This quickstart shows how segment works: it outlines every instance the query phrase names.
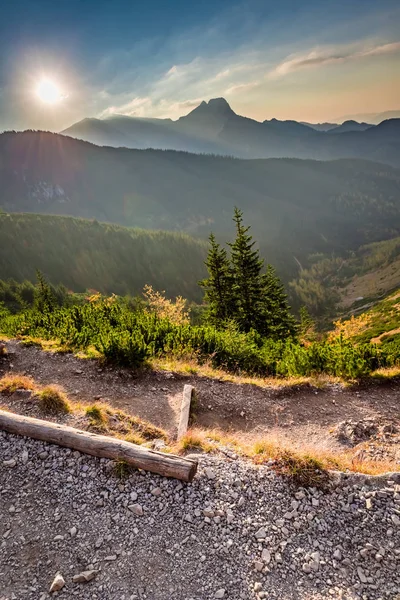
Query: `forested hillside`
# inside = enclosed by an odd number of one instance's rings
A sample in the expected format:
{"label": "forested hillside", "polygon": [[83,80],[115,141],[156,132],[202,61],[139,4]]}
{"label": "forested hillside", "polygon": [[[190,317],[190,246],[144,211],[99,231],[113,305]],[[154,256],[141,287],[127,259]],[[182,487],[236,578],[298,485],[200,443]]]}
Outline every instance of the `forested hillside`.
{"label": "forested hillside", "polygon": [[0,139],[0,206],[4,211],[44,213],[70,215],[144,228],[184,231],[206,237],[212,229],[222,240],[230,235],[232,210],[235,205],[245,210],[247,222],[251,225],[265,257],[288,279],[297,275],[299,267],[309,267],[308,256],[313,253],[336,254],[357,249],[360,245],[400,235],[400,171],[385,165],[359,160],[343,160],[328,162],[290,159],[244,160],[167,151],[102,148],[55,134],[35,132],[1,134]]}
{"label": "forested hillside", "polygon": [[53,284],[61,283],[76,292],[93,289],[106,294],[134,295],[140,293],[146,284],[152,285],[155,289],[164,290],[168,296],[182,295],[190,300],[199,301],[203,294],[197,283],[205,274],[204,260],[207,250],[205,243],[195,240],[184,234],[158,231],[146,231],[68,217],[21,214],[0,214],[0,238],[1,242],[0,263],[0,280],[11,278],[19,281],[36,279],[36,269],[41,270]]}

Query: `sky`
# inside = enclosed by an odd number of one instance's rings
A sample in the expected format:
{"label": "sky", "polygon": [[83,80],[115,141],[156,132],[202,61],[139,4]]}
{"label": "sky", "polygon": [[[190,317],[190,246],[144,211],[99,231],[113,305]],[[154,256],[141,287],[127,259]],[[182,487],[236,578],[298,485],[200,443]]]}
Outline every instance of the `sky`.
{"label": "sky", "polygon": [[[0,30],[0,129],[44,129],[58,131],[85,117],[103,118],[117,114],[144,117],[178,118],[189,112],[202,101],[215,97],[225,97],[237,113],[259,120],[274,118],[303,120],[312,122],[335,121],[344,116],[400,109],[400,3],[396,0],[202,0],[198,2],[174,0],[14,0],[2,4]],[[44,80],[56,89],[53,103],[40,96],[38,89]]]}

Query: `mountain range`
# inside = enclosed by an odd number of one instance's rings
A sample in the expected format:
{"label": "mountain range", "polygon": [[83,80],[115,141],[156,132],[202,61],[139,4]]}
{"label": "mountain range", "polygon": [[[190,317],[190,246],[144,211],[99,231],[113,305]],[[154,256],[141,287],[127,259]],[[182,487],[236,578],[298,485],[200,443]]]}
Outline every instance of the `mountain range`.
{"label": "mountain range", "polygon": [[[243,159],[169,151],[101,147],[57,134],[27,131],[22,133],[5,133],[0,135],[0,208],[6,212],[23,212],[75,216],[140,228],[182,231],[204,239],[213,230],[223,242],[233,236],[232,212],[235,205],[244,210],[246,223],[250,224],[266,258],[288,277],[296,275],[300,265],[305,268],[316,254],[341,253],[356,249],[363,244],[400,235],[400,171],[388,165],[353,159],[326,162],[294,159]],[[197,119],[203,119],[200,110]]]}
{"label": "mountain range", "polygon": [[116,115],[103,119],[87,118],[64,130],[61,134],[104,146],[135,148],[171,149],[197,153],[219,154],[243,158],[270,158],[289,157],[328,160],[339,158],[362,158],[386,163],[396,167],[400,166],[400,119],[388,119],[375,126],[365,122],[347,121],[340,125],[333,124],[313,125],[290,120],[282,121],[274,119],[261,122],[236,114],[224,98],[216,98],[202,103],[188,114],[175,121],[168,119],[151,119]]}

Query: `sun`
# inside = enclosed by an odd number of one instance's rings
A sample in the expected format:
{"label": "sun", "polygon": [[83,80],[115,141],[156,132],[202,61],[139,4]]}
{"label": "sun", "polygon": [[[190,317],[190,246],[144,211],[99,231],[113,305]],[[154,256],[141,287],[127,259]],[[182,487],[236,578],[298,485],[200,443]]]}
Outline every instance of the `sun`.
{"label": "sun", "polygon": [[60,89],[56,83],[48,79],[42,79],[38,84],[36,88],[36,94],[41,101],[48,104],[55,104],[62,100],[63,96]]}

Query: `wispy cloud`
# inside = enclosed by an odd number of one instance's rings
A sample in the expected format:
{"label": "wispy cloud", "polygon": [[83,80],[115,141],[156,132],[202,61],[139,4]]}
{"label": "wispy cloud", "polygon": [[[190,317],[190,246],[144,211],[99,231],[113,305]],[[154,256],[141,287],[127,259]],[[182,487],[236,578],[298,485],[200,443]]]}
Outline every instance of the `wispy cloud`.
{"label": "wispy cloud", "polygon": [[166,99],[156,100],[149,96],[145,97],[136,97],[124,104],[120,105],[113,105],[108,107],[98,115],[101,118],[106,118],[114,115],[121,114],[129,116],[142,117],[177,118],[196,107],[203,99],[202,97],[181,101],[173,101]]}
{"label": "wispy cloud", "polygon": [[314,49],[304,54],[299,54],[290,56],[276,66],[269,74],[270,77],[280,77],[301,69],[308,68],[312,68],[347,62],[362,59],[366,57],[376,56],[400,52],[400,42],[394,42],[371,46],[361,49],[356,49],[349,47],[327,48],[320,48]]}
{"label": "wispy cloud", "polygon": [[221,56],[209,58],[198,57],[187,63],[175,64],[168,68],[161,76],[141,87],[140,94],[118,94],[113,97],[103,91],[102,96],[108,105],[98,116],[102,118],[115,114],[124,114],[133,116],[166,117],[177,118],[197,106],[202,100],[217,96],[236,94],[254,88],[259,82],[254,80],[261,74],[261,80],[266,67],[260,56],[250,55],[241,55],[240,60],[234,55]]}
{"label": "wispy cloud", "polygon": [[177,118],[193,109],[201,100],[219,96],[226,96],[239,111],[253,102],[260,106],[258,113],[265,118],[261,113],[261,106],[265,105],[265,97],[279,103],[281,81],[287,79],[287,84],[292,85],[291,76],[303,69],[323,70],[330,65],[354,62],[371,57],[386,56],[400,52],[400,42],[373,42],[369,39],[352,44],[322,45],[295,53],[290,53],[288,48],[280,48],[279,53],[261,49],[239,49],[234,53],[227,53],[209,57],[198,56],[190,61],[166,65],[164,71],[146,81],[133,80],[131,87],[132,92],[112,93],[108,90],[101,93],[102,108],[97,115],[103,118],[115,114],[122,114],[141,117]]}
{"label": "wispy cloud", "polygon": [[254,89],[261,85],[262,81],[263,80],[257,80],[251,82],[240,84],[234,85],[226,89],[224,93],[228,95],[236,94],[251,91],[249,90]]}

